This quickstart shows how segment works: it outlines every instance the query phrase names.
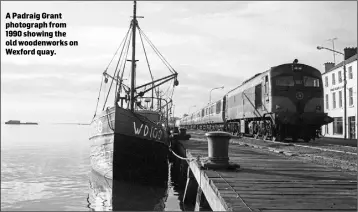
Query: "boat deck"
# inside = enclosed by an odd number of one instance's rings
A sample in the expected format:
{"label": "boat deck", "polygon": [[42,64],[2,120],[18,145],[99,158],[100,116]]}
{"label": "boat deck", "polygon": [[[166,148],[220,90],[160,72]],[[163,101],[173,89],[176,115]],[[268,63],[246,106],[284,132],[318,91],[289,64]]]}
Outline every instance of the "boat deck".
{"label": "boat deck", "polygon": [[[305,163],[299,160],[290,159],[276,154],[238,145],[230,143],[229,150],[230,161],[241,166],[239,170],[205,170],[200,167],[198,160],[187,162],[206,199],[212,210],[217,211],[245,211],[280,212],[289,211],[293,212],[306,211],[357,211],[357,179],[356,172],[343,172],[338,169],[326,167],[311,163]],[[206,157],[208,149],[207,141],[202,137],[178,142],[179,152],[182,155],[190,158],[199,156]]]}

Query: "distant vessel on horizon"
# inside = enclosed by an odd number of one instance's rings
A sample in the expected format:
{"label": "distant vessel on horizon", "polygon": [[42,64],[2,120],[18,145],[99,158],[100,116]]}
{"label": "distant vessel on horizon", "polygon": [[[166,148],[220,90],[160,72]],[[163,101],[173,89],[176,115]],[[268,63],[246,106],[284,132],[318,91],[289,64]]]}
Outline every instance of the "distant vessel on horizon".
{"label": "distant vessel on horizon", "polygon": [[6,122],[5,123],[5,124],[20,125],[38,125],[38,123],[34,122],[26,122],[22,123],[18,120],[10,120]]}

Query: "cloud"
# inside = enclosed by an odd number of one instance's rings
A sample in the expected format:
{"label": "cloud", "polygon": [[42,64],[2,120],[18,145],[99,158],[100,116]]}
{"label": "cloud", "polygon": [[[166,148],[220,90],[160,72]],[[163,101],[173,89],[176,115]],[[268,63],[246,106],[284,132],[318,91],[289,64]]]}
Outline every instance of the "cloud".
{"label": "cloud", "polygon": [[[138,2],[138,14],[146,17],[139,20],[140,26],[170,64],[179,74],[179,84],[174,95],[176,114],[187,112],[191,104],[204,105],[208,102],[210,89],[224,85],[225,89],[212,91],[212,99],[219,99],[229,90],[237,86],[245,79],[279,64],[291,62],[296,58],[300,61],[322,70],[322,64],[332,59],[332,52],[316,50],[317,45],[331,46],[327,39],[337,37],[335,48],[341,52],[345,46],[357,46],[357,2],[267,2],[202,2],[181,1],[177,2]],[[79,117],[88,117],[93,109],[87,105],[95,105],[102,72],[104,71],[128,29],[133,2],[37,2],[25,3],[5,2],[1,10],[2,14],[8,11],[29,12],[62,12],[64,17],[63,21],[68,23],[66,40],[79,40],[79,47],[56,47],[56,57],[5,56],[2,44],[1,63],[2,98],[5,94],[5,104],[18,104],[26,101],[31,108],[45,108],[49,115],[52,107],[59,111],[61,109],[55,105],[66,105],[62,102],[67,102],[68,113],[72,116],[77,112]],[[140,37],[137,37],[137,56],[138,62],[137,85],[150,79],[144,54],[141,48]],[[170,73],[147,44],[147,54],[155,79]],[[7,106],[6,108],[13,113],[20,113],[21,107],[16,106],[16,111]],[[115,60],[107,72],[112,74],[116,64]],[[78,112],[78,105],[86,107],[85,111]],[[32,102],[41,102],[44,106],[39,106]],[[130,70],[130,62],[128,62],[126,72]],[[2,21],[2,31],[4,31],[3,16]],[[6,40],[3,32],[1,40]],[[128,72],[123,77],[128,78]],[[126,59],[131,57],[130,52]]]}

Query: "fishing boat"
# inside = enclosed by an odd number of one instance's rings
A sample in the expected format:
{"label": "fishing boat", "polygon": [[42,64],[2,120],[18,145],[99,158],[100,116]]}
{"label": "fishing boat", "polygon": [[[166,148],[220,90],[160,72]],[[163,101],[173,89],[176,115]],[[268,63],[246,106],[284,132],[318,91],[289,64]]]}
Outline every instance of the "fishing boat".
{"label": "fishing boat", "polygon": [[[110,178],[144,182],[150,180],[167,180],[168,176],[167,167],[167,163],[169,138],[168,119],[173,104],[171,100],[173,95],[174,89],[179,83],[177,79],[178,74],[165,59],[139,26],[137,18],[144,18],[136,15],[136,1],[134,1],[132,19],[128,30],[110,63],[114,61],[115,56],[119,55],[118,61],[114,65],[113,75],[109,72],[109,64],[103,73],[95,114],[91,123],[91,133],[89,139],[91,143],[91,165],[94,170],[100,174]],[[147,50],[145,47],[145,42],[147,43],[166,67],[169,72],[168,74],[155,79],[147,55]],[[138,61],[146,62],[145,69],[148,69],[148,80],[140,85],[136,85],[137,79],[144,79],[145,74],[137,72]],[[144,53],[140,54],[146,59],[137,60],[136,53],[136,35],[138,31],[142,47]],[[107,84],[110,84],[104,99],[102,110],[97,113],[101,93],[101,89]],[[130,74],[130,86],[125,85],[124,72],[127,70]],[[114,100],[109,103],[107,101],[111,95]],[[131,65],[129,71],[127,64]],[[127,56],[131,55],[131,60]]]}

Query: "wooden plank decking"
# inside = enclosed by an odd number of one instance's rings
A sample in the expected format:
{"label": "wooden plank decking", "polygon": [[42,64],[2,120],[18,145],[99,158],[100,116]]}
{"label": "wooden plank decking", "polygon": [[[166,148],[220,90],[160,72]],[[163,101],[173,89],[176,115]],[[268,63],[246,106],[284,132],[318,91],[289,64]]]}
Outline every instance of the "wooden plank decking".
{"label": "wooden plank decking", "polygon": [[[337,169],[290,159],[264,151],[241,146],[234,144],[230,144],[229,149],[230,162],[236,163],[241,166],[240,170],[235,171],[223,170],[207,170],[201,169],[196,160],[187,163],[190,168],[202,190],[212,210],[217,211],[247,211],[278,212],[291,211],[295,212],[302,211],[357,211],[357,179],[356,172],[347,173],[342,172]],[[187,157],[207,157],[207,142],[202,139],[192,139],[187,141],[179,141],[179,152]]]}

